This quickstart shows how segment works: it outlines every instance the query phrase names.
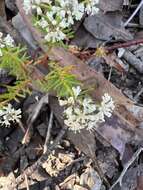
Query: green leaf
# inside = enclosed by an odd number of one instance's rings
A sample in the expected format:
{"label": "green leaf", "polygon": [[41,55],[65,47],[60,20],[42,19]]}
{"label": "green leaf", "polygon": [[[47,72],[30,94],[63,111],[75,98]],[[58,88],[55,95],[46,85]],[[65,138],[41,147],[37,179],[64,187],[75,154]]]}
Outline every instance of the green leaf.
{"label": "green leaf", "polygon": [[57,96],[62,97],[73,96],[73,92],[72,87],[79,85],[80,85],[80,83],[71,72],[72,67],[70,66],[69,66],[62,68],[57,65],[57,66],[51,64],[52,71],[46,76],[45,77],[43,81],[37,81],[41,88],[45,90],[43,91],[53,91],[57,93]]}
{"label": "green leaf", "polygon": [[3,56],[0,57],[0,68],[4,68],[8,70],[9,70],[10,74],[11,74],[17,77],[18,81],[19,80],[27,79],[27,74],[24,68],[24,63],[28,62],[28,57],[26,55],[25,50],[27,49],[23,48],[22,48],[19,46],[15,47],[13,47],[3,48],[2,51]]}

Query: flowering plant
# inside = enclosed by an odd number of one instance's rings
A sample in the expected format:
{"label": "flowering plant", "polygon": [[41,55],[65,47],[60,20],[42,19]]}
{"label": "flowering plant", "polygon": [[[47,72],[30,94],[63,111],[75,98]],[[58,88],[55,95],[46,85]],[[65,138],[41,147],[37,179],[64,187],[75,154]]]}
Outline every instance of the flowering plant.
{"label": "flowering plant", "polygon": [[[97,126],[97,124],[105,121],[105,117],[111,117],[112,113],[114,109],[114,102],[110,96],[107,93],[103,95],[101,104],[96,104],[90,97],[81,95],[82,93],[81,88],[77,85],[81,84],[76,80],[75,76],[70,73],[70,67],[61,68],[54,65],[51,72],[43,78],[43,81],[39,81],[45,91],[56,91],[58,98],[64,97],[64,100],[59,99],[60,106],[64,106],[64,111],[65,123],[70,129],[75,131],[79,131],[84,128],[88,130],[94,130]],[[98,12],[97,4],[99,0],[80,0],[82,1],[74,0],[53,0],[55,1],[47,0],[25,0],[23,5],[27,14],[32,9],[34,13],[33,20],[35,25],[43,32],[45,41],[54,44],[58,42],[61,42],[67,38],[71,37],[71,28],[75,21],[80,20],[85,13],[93,15]],[[0,67],[8,69],[11,74],[16,76],[17,81],[14,86],[6,86],[7,90],[5,94],[0,95],[0,105],[4,105],[1,103],[7,103],[13,99],[15,99],[19,96],[23,96],[24,95],[18,92],[23,92],[26,86],[26,92],[29,92],[27,87],[30,79],[31,82],[31,77],[27,71],[25,64],[28,60],[28,58],[25,53],[25,49],[15,46],[14,40],[8,34],[5,38],[1,32],[0,35],[0,59],[1,63]],[[20,111],[15,111],[8,103],[7,107],[3,107],[0,111],[0,124],[10,125],[10,122],[17,121],[16,117],[20,118]]]}
{"label": "flowering plant", "polygon": [[64,108],[65,121],[64,119],[65,124],[70,128],[68,129],[75,131],[79,131],[84,128],[91,131],[92,130],[96,129],[98,123],[105,122],[105,117],[111,117],[112,115],[112,113],[115,107],[114,102],[111,97],[107,93],[103,95],[101,104],[95,104],[91,98],[89,97],[82,97],[80,96],[81,92],[80,86],[75,87],[77,88],[73,87],[73,91],[74,95],[72,98],[72,96],[66,99],[67,100],[61,100],[60,98],[59,102],[61,106],[66,106],[65,110]]}
{"label": "flowering plant", "polygon": [[28,94],[29,90],[27,87],[28,81],[29,83],[29,78],[28,73],[26,69],[25,63],[28,62],[28,58],[25,52],[26,49],[21,47],[22,46],[16,46],[16,45],[13,38],[8,34],[7,34],[5,38],[4,36],[1,32],[0,35],[0,68],[1,70],[5,70],[6,72],[7,73],[16,77],[16,81],[11,85],[0,83],[0,87],[6,89],[5,91],[7,92],[3,93],[0,93],[0,108],[2,107],[10,101],[13,100],[17,100],[18,98],[19,97],[23,97],[27,92]]}
{"label": "flowering plant", "polygon": [[14,47],[14,41],[12,37],[11,37],[8,33],[6,37],[3,37],[3,33],[0,32],[0,57],[3,56],[3,52],[4,48],[13,47]]}
{"label": "flowering plant", "polygon": [[23,6],[26,13],[27,14],[28,14],[30,10],[34,10],[35,14],[33,18],[34,22],[34,25],[38,27],[44,34],[44,41],[56,44],[54,43],[60,42],[66,39],[73,37],[73,33],[71,29],[71,27],[74,23],[76,21],[82,20],[81,19],[85,13],[93,15],[97,13],[99,9],[97,8],[98,0],[84,0],[80,1],[76,0],[53,0],[55,1],[50,0],[46,1],[47,0],[24,0]]}

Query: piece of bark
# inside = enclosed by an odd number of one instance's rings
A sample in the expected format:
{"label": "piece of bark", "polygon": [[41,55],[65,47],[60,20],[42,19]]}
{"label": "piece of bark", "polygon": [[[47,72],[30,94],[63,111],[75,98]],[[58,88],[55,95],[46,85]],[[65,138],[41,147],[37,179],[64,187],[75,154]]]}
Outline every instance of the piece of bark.
{"label": "piece of bark", "polygon": [[23,40],[18,32],[11,26],[9,22],[8,22],[4,19],[2,19],[4,18],[0,16],[0,31],[6,33],[10,34],[14,39],[15,42],[17,43],[21,43],[25,45],[25,44],[24,40]]}
{"label": "piece of bark", "polygon": [[116,39],[128,40],[132,40],[133,38],[133,36],[126,30],[122,27],[122,15],[117,12],[108,13],[104,14],[102,12],[97,14],[96,15],[87,17],[84,22],[84,26],[88,32],[94,36],[95,38],[102,39],[102,38],[106,39],[110,39],[114,37]]}
{"label": "piece of bark", "polygon": [[143,176],[138,176],[137,179],[137,188],[134,190],[143,190]]}
{"label": "piece of bark", "polygon": [[131,65],[136,69],[137,69],[138,72],[143,73],[143,62],[132,53],[130,51],[126,50],[123,55],[123,58]]}
{"label": "piece of bark", "polygon": [[15,14],[17,14],[18,10],[16,6],[16,3],[15,2],[17,1],[13,0],[5,0],[6,7],[10,10]]}
{"label": "piece of bark", "polygon": [[100,0],[99,3],[99,8],[103,10],[105,12],[116,11],[120,11],[122,8],[123,4],[123,0]]}
{"label": "piece of bark", "polygon": [[139,24],[143,26],[143,5],[140,9],[139,16]]}
{"label": "piece of bark", "polygon": [[0,0],[0,16],[4,18],[5,20],[6,18],[5,5],[5,0]]}

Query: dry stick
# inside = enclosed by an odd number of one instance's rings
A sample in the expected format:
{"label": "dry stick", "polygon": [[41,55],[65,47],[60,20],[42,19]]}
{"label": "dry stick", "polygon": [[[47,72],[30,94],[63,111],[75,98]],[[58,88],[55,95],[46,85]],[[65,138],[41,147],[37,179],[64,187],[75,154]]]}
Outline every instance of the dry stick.
{"label": "dry stick", "polygon": [[129,23],[126,28],[134,28],[139,29],[137,28],[142,29],[143,29],[143,26],[139,24],[133,23]]}
{"label": "dry stick", "polygon": [[41,109],[43,105],[43,104],[47,103],[45,104],[49,103],[49,95],[47,94],[43,96],[38,103],[35,109],[34,108],[34,113],[31,119],[30,118],[30,123],[34,123],[34,122],[38,116]]}
{"label": "dry stick", "polygon": [[108,77],[108,81],[110,81],[112,73],[113,67],[111,65],[110,71]]}
{"label": "dry stick", "polygon": [[31,121],[28,121],[29,125],[27,130],[26,131],[26,132],[22,141],[22,144],[25,144],[27,141],[28,136],[29,138],[29,132],[32,127],[34,122],[38,116],[43,105],[44,104],[46,103],[46,105],[49,101],[49,95],[47,94],[43,96],[38,103],[33,112],[34,112],[32,116],[32,118],[28,119]]}
{"label": "dry stick", "polygon": [[126,27],[128,24],[134,17],[140,9],[141,8],[143,4],[143,0],[141,0],[141,1],[133,13],[129,18],[124,24],[123,26]]}
{"label": "dry stick", "polygon": [[23,175],[25,175],[25,179],[26,189],[29,190],[30,190],[28,182],[28,179],[26,174]]}
{"label": "dry stick", "polygon": [[135,95],[134,100],[137,101],[140,96],[143,92],[143,87],[142,87],[139,92]]}
{"label": "dry stick", "polygon": [[18,124],[22,131],[25,133],[26,131],[24,127],[22,122],[19,120],[18,119]]}
{"label": "dry stick", "polygon": [[0,16],[4,19],[6,20],[6,16],[5,5],[5,0],[0,0]]}
{"label": "dry stick", "polygon": [[53,122],[53,111],[51,111],[50,116],[48,127],[47,132],[46,138],[44,146],[44,150],[43,153],[46,153],[47,151],[50,138],[51,131]]}
{"label": "dry stick", "polygon": [[112,190],[119,182],[120,188],[122,185],[122,180],[126,172],[132,163],[133,163],[143,150],[143,147],[140,148],[136,151],[132,157],[126,164],[124,167],[124,168],[121,174],[115,183],[111,186],[109,190]]}
{"label": "dry stick", "polygon": [[109,47],[105,47],[105,50],[109,51],[114,50],[119,48],[123,48],[130,47],[130,46],[139,44],[143,43],[143,39],[139,39],[135,40],[131,40],[127,42],[123,43],[119,43],[111,46]]}

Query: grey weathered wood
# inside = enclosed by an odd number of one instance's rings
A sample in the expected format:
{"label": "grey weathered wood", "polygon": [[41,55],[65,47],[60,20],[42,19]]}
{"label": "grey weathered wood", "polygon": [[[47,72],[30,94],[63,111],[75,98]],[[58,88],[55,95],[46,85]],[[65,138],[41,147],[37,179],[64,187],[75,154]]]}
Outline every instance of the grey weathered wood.
{"label": "grey weathered wood", "polygon": [[5,5],[5,0],[0,0],[0,16],[6,19]]}

